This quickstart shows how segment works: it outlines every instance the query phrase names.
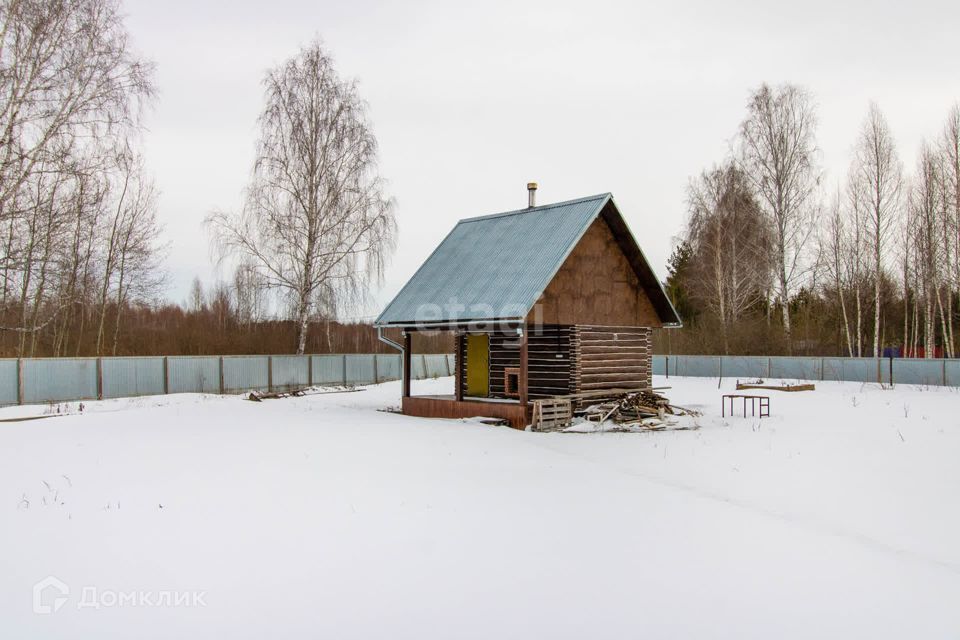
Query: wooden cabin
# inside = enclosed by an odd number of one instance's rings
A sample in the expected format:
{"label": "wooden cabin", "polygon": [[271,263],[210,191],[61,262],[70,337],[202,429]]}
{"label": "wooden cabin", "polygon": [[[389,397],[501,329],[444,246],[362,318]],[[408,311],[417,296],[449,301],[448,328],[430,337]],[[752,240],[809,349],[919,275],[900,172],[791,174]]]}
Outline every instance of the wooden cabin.
{"label": "wooden cabin", "polygon": [[[378,329],[401,328],[403,333],[403,412],[408,415],[451,418],[481,416],[503,418],[519,429],[531,423],[533,401],[614,389],[638,389],[651,387],[652,364],[651,335],[654,328],[681,326],[678,316],[609,193],[542,206],[533,206],[535,184],[530,186],[530,206],[521,210],[461,220],[375,321]],[[447,396],[412,396],[410,382],[411,334],[417,331],[449,331],[455,334],[456,374],[454,394]]]}

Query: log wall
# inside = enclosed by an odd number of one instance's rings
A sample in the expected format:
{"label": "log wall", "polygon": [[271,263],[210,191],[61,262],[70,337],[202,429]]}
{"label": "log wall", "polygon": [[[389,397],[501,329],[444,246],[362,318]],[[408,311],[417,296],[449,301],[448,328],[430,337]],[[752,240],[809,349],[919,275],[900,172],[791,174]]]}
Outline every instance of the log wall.
{"label": "log wall", "polygon": [[[532,327],[528,332],[528,392],[530,400],[603,389],[647,387],[652,386],[652,329],[647,327],[606,327],[587,325],[549,325],[538,328]],[[504,384],[505,368],[520,368],[520,339],[515,333],[492,333],[489,340],[489,396],[496,398],[516,397],[506,395]],[[466,349],[462,346],[465,341],[458,341],[457,365],[460,373],[460,385],[466,385]]]}
{"label": "log wall", "polygon": [[[537,328],[531,328],[528,332],[528,398],[533,399],[562,395],[570,393],[570,327],[558,326],[544,326]],[[490,338],[490,397],[505,398],[504,373],[506,368],[520,368],[520,338],[514,334],[493,334]]]}
{"label": "log wall", "polygon": [[652,387],[652,329],[645,327],[604,327],[576,325],[571,330],[571,351],[575,365],[572,370],[571,387],[574,393],[620,388]]}

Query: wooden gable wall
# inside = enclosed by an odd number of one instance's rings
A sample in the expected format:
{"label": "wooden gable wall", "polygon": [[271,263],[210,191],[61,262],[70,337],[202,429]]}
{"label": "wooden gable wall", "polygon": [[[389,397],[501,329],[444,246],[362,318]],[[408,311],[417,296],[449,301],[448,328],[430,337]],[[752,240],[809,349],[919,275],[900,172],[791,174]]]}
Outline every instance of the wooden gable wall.
{"label": "wooden gable wall", "polygon": [[552,325],[573,325],[578,324],[623,327],[662,327],[655,309],[609,227],[602,217],[598,216],[565,261],[527,317],[529,323]]}

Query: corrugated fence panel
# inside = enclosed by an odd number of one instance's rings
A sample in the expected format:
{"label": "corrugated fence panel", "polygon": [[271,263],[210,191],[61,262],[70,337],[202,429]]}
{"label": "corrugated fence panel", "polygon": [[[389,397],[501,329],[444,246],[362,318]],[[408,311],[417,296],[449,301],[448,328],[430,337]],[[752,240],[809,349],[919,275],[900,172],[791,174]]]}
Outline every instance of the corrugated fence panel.
{"label": "corrugated fence panel", "polygon": [[398,355],[379,354],[376,356],[377,362],[377,374],[378,382],[397,380],[401,378],[401,357]]}
{"label": "corrugated fence panel", "polygon": [[446,356],[439,354],[424,355],[425,378],[437,378],[451,375],[447,368]]}
{"label": "corrugated fence panel", "polygon": [[960,386],[960,360],[947,360],[945,364],[946,382],[947,386]]}
{"label": "corrugated fence panel", "polygon": [[37,403],[89,399],[95,399],[97,395],[97,381],[96,358],[54,358],[49,359],[24,359],[23,364],[24,403]]}
{"label": "corrugated fence panel", "polygon": [[411,377],[415,380],[420,380],[426,378],[426,366],[424,356],[423,354],[415,354],[411,356]]}
{"label": "corrugated fence panel", "polygon": [[313,368],[313,380],[315,385],[339,385],[344,383],[345,379],[345,372],[344,368],[345,362],[343,355],[320,355],[316,356],[312,356]]}
{"label": "corrugated fence panel", "polygon": [[117,398],[150,395],[160,395],[165,394],[163,357],[117,357],[117,358],[102,358],[102,390],[104,398]]}
{"label": "corrugated fence panel", "polygon": [[291,389],[301,387],[306,387],[309,383],[308,356],[284,355],[272,357],[272,380],[274,389]]}
{"label": "corrugated fence panel", "polygon": [[18,403],[17,359],[0,359],[0,406],[13,405]]}
{"label": "corrugated fence panel", "polygon": [[[878,361],[874,358],[822,358],[822,379],[832,381],[878,382]],[[880,366],[881,381],[888,381],[888,375],[886,369],[881,361]]]}
{"label": "corrugated fence panel", "polygon": [[670,356],[670,375],[698,377],[719,377],[720,373],[720,356]]}
{"label": "corrugated fence panel", "polygon": [[843,358],[821,358],[821,364],[822,380],[833,381],[839,381],[843,380]]}
{"label": "corrugated fence panel", "polygon": [[652,371],[653,375],[666,375],[667,372],[666,367],[667,356],[655,355],[652,358]]}
{"label": "corrugated fence panel", "polygon": [[[859,358],[849,359],[842,360],[842,376],[840,380],[862,382],[878,382],[878,360],[874,358]],[[880,373],[887,379],[885,368],[881,366]]]}
{"label": "corrugated fence panel", "polygon": [[780,357],[769,357],[769,365],[770,371],[768,376],[772,378],[807,380],[815,381],[821,379],[821,358],[797,357],[790,357],[782,356]]}
{"label": "corrugated fence panel", "polygon": [[371,355],[348,355],[345,357],[346,363],[346,375],[347,383],[358,385],[374,383],[374,357]]}
{"label": "corrugated fence panel", "polygon": [[219,356],[170,356],[168,360],[168,371],[169,381],[168,388],[170,393],[219,393]]}
{"label": "corrugated fence panel", "polygon": [[[657,375],[704,377],[727,377],[870,382],[889,382],[892,367],[894,382],[902,384],[960,386],[960,360],[893,359],[851,358],[657,355],[653,357],[653,372]],[[308,357],[312,359],[313,383],[318,385],[347,384],[361,385],[400,379],[402,362],[398,354],[351,354],[347,355],[273,356],[273,382],[276,389],[306,386],[309,380]],[[97,396],[97,358],[23,359],[23,396],[26,404],[91,399]],[[103,398],[163,394],[163,357],[118,357],[102,359]],[[169,393],[197,392],[218,393],[220,389],[219,356],[172,356],[168,358]],[[224,390],[229,393],[268,388],[268,356],[226,356],[223,360]],[[451,354],[414,354],[411,359],[413,379],[444,377],[455,371],[455,357]],[[17,404],[17,359],[0,359],[0,406]]]}
{"label": "corrugated fence panel", "polygon": [[764,357],[744,356],[723,356],[721,364],[721,372],[724,377],[759,378],[764,378],[768,376],[768,358]]}
{"label": "corrugated fence panel", "polygon": [[[893,363],[893,375],[895,383],[900,384],[933,385],[944,385],[944,360],[930,359],[908,359],[894,358]],[[889,366],[886,360],[883,365]]]}
{"label": "corrugated fence panel", "polygon": [[223,363],[224,391],[228,393],[239,393],[252,390],[266,390],[268,386],[268,356],[224,356]]}
{"label": "corrugated fence panel", "polygon": [[879,359],[874,359],[874,366],[879,372],[880,378],[880,382],[887,384],[891,383],[890,376],[890,370],[889,361],[881,358]]}

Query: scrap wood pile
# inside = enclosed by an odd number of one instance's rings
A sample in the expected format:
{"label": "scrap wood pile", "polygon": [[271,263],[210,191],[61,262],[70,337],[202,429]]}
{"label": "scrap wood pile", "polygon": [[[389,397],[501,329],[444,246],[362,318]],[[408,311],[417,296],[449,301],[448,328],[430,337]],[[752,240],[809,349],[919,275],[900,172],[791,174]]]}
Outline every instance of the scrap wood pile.
{"label": "scrap wood pile", "polygon": [[299,397],[305,395],[306,389],[291,389],[293,390],[278,392],[271,392],[253,391],[249,392],[247,399],[253,401],[259,402],[268,399],[274,399],[292,397]]}
{"label": "scrap wood pile", "polygon": [[688,424],[682,424],[677,420],[667,416],[701,416],[700,412],[694,410],[671,404],[667,398],[654,391],[640,391],[623,394],[613,399],[586,407],[580,414],[588,421],[599,425],[610,420],[616,426],[604,430],[611,431],[663,430],[670,429],[686,429],[697,428]]}
{"label": "scrap wood pile", "polygon": [[779,384],[769,383],[765,383],[763,379],[759,379],[741,382],[738,378],[736,385],[736,390],[746,390],[757,389],[783,391],[790,392],[807,391],[811,391],[815,390],[815,385],[811,383],[794,383],[782,382]]}
{"label": "scrap wood pile", "polygon": [[296,388],[280,391],[250,391],[247,397],[248,400],[258,402],[268,399],[274,399],[294,397],[299,397],[311,395],[319,395],[337,393],[349,393],[362,391],[365,389],[359,388],[337,386],[332,388],[316,387],[304,387]]}

